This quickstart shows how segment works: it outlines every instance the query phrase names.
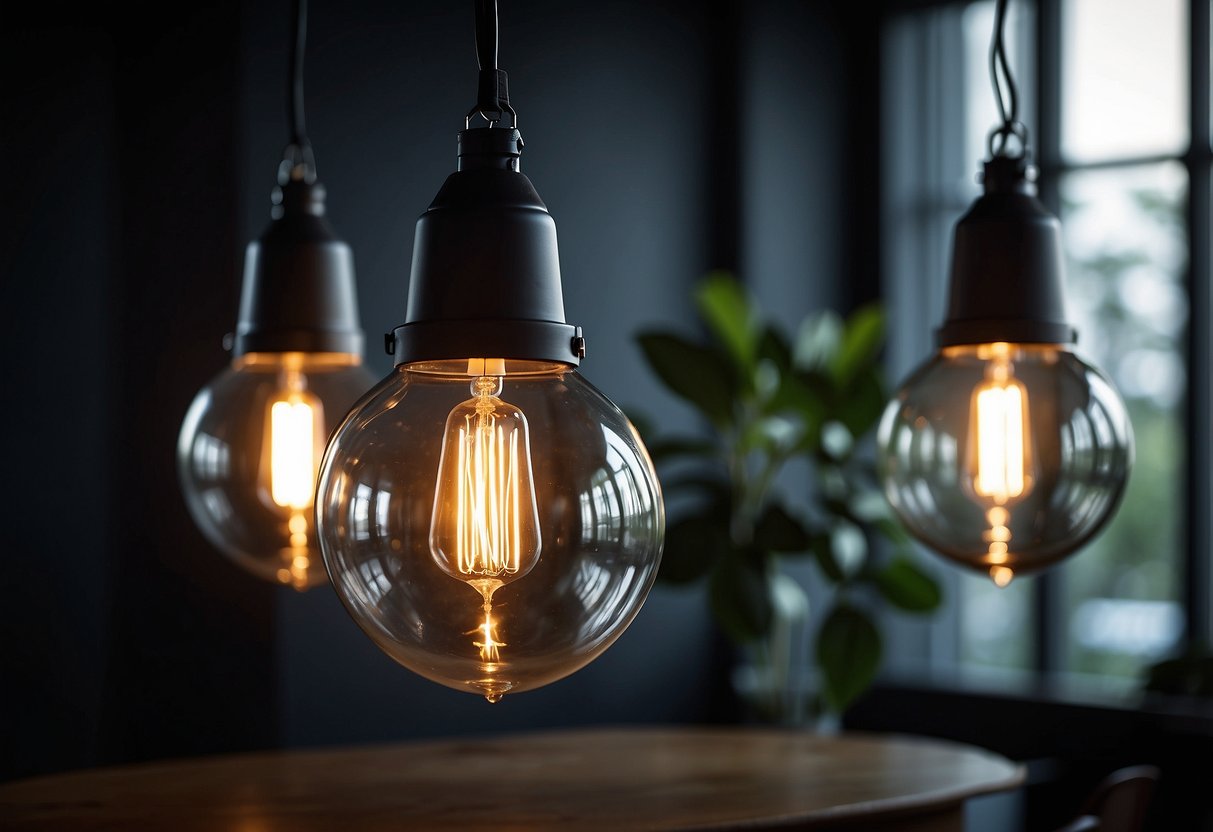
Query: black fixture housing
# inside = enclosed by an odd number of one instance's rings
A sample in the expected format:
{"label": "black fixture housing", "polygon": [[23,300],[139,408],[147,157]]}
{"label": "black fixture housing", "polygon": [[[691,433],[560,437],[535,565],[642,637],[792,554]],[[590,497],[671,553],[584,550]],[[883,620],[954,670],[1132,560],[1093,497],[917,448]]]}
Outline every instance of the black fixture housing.
{"label": "black fixture housing", "polygon": [[250,352],[332,352],[362,354],[364,338],[358,315],[353,259],[349,246],[338,238],[325,216],[325,188],[317,181],[313,153],[306,135],[303,106],[303,57],[306,32],[306,0],[296,0],[287,105],[292,134],[278,172],[279,186],[273,190],[272,222],[260,238],[248,244],[237,328],[226,340],[236,358]]}
{"label": "black fixture housing", "polygon": [[[565,321],[555,223],[529,179],[519,171],[523,142],[517,127],[517,116],[509,103],[507,74],[496,67],[497,29],[495,2],[476,2],[477,53],[481,68],[478,99],[458,137],[458,164],[416,226],[406,320],[386,336],[386,348],[397,366],[416,362],[452,359],[492,358],[561,362],[575,367],[585,354],[581,330]],[[469,124],[476,114],[484,118],[489,126],[473,128]],[[510,126],[500,124],[509,115]]]}
{"label": "black fixture housing", "polygon": [[275,190],[274,219],[261,237],[247,247],[238,323],[231,346],[234,357],[253,352],[317,352],[362,353],[364,338],[359,322],[352,253],[348,245],[337,237],[324,215],[324,187],[319,183],[293,179]]}
{"label": "black fixture housing", "polygon": [[1063,286],[1063,258],[1059,220],[1038,200],[1023,157],[995,156],[984,164],[983,193],[955,226],[947,319],[936,333],[940,347],[993,342],[1036,343],[1073,343],[1077,333],[1065,318]]}
{"label": "black fixture housing", "polygon": [[1063,284],[1064,264],[1059,221],[1037,198],[1030,166],[1027,128],[1017,119],[1018,93],[1006,57],[1003,35],[1008,0],[998,0],[990,56],[990,75],[1002,123],[991,132],[988,142],[989,158],[984,164],[983,193],[956,225],[954,232],[947,319],[937,332],[939,347],[999,342],[1068,344],[1077,340],[1075,329],[1065,320]]}

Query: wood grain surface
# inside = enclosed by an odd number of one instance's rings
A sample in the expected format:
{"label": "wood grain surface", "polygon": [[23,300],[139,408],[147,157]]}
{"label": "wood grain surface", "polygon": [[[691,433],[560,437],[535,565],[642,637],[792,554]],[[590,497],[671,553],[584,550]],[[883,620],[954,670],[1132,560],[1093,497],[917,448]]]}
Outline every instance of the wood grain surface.
{"label": "wood grain surface", "polygon": [[1023,782],[1023,767],[975,747],[909,737],[844,734],[833,738],[770,728],[614,728],[350,748],[223,756],[81,771],[0,785],[0,828],[18,830],[231,830],[235,832],[310,832],[314,830],[513,830],[862,829],[959,830],[965,798],[1015,788]]}

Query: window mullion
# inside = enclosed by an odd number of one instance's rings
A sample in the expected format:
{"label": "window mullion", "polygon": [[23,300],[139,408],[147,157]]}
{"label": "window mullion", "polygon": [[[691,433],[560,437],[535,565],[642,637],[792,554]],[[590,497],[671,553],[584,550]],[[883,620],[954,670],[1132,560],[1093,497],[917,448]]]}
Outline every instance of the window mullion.
{"label": "window mullion", "polygon": [[[1037,163],[1043,171],[1058,170],[1061,162],[1061,0],[1038,0],[1036,19],[1037,120],[1034,143]],[[1062,659],[1060,632],[1065,623],[1062,607],[1062,572],[1055,569],[1046,572],[1036,579],[1034,605],[1035,625],[1035,667],[1038,672],[1051,673],[1060,670]],[[1038,186],[1040,198],[1056,214],[1059,210],[1059,189],[1057,176],[1041,177]]]}
{"label": "window mullion", "polygon": [[1189,316],[1186,341],[1188,354],[1187,435],[1188,442],[1186,544],[1184,548],[1186,625],[1189,638],[1213,642],[1210,555],[1213,545],[1213,489],[1210,482],[1213,469],[1213,442],[1209,431],[1213,410],[1210,399],[1210,377],[1213,367],[1210,327],[1213,323],[1213,297],[1210,289],[1211,269],[1208,230],[1211,226],[1210,188],[1211,182],[1209,157],[1210,141],[1210,0],[1191,0],[1189,10],[1190,64],[1190,119],[1191,149],[1186,158],[1189,176],[1189,191],[1187,208]]}

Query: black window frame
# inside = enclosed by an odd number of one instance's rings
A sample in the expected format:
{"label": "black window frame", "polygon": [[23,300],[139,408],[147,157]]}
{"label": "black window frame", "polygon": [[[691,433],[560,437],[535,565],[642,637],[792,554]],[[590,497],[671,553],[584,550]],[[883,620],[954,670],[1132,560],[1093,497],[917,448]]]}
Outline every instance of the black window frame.
{"label": "black window frame", "polygon": [[[1181,604],[1185,615],[1185,642],[1213,642],[1210,553],[1213,542],[1213,442],[1208,432],[1213,411],[1211,399],[1213,296],[1210,291],[1210,189],[1213,184],[1213,144],[1210,127],[1210,0],[1188,0],[1189,147],[1180,154],[1154,154],[1088,162],[1067,161],[1061,149],[1063,0],[1035,0],[1036,103],[1037,117],[1035,150],[1040,197],[1055,214],[1060,211],[1059,184],[1066,174],[1077,171],[1117,169],[1162,162],[1179,162],[1189,175],[1185,225],[1188,253],[1185,281],[1190,306],[1184,342],[1187,375],[1183,412],[1187,457],[1184,475],[1185,502],[1180,533]],[[1063,670],[1062,642],[1056,636],[1063,628],[1061,574],[1051,570],[1038,577],[1034,602],[1035,628],[1034,669],[1042,674]]]}

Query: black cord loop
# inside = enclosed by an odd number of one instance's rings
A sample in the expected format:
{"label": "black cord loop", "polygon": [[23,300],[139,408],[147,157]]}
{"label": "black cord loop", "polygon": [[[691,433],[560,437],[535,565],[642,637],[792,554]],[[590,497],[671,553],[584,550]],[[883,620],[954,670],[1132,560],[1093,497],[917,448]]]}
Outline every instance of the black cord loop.
{"label": "black cord loop", "polygon": [[281,186],[293,181],[301,181],[312,185],[316,180],[316,170],[314,154],[311,146],[305,139],[305,144],[298,144],[293,141],[287,145],[283,152],[283,158],[279,165],[278,172],[278,181]]}
{"label": "black cord loop", "polygon": [[1002,124],[990,132],[987,139],[987,149],[991,157],[1005,156],[1016,158],[1025,158],[1029,152],[1027,127],[1018,119],[1019,101],[1018,91],[1007,57],[1004,36],[1008,0],[997,0],[994,25],[989,54],[989,69],[996,105]]}
{"label": "black cord loop", "polygon": [[507,73],[498,68],[498,20],[496,0],[474,0],[476,48],[479,69],[477,102],[465,118],[465,130],[469,127],[474,116],[479,115],[487,121],[490,127],[494,127],[509,115],[511,120],[510,128],[517,128],[517,114],[509,102]]}
{"label": "black cord loop", "polygon": [[[1016,121],[1011,123],[1006,123],[990,131],[987,138],[987,153],[991,158],[1002,156],[1018,158],[1026,157],[1029,153],[1029,138],[1027,126],[1020,122]],[[1016,140],[1018,146],[1012,143],[1012,139]]]}

